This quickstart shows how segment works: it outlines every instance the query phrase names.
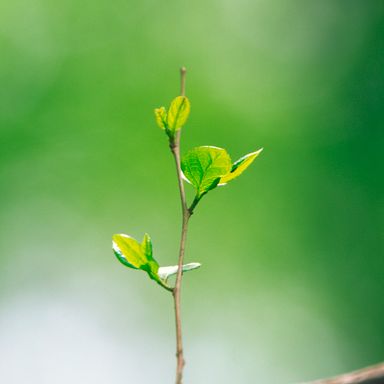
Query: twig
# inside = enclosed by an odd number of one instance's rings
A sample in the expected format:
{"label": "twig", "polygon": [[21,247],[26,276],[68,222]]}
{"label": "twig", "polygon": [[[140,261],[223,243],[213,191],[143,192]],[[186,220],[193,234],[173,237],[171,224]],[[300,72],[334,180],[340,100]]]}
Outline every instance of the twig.
{"label": "twig", "polygon": [[[175,313],[176,331],[176,356],[177,360],[176,377],[176,384],[182,384],[183,368],[185,364],[183,349],[182,335],[181,312],[180,304],[182,276],[182,269],[189,219],[191,214],[187,206],[182,175],[180,155],[180,136],[181,132],[179,129],[170,144],[171,151],[175,161],[182,208],[182,225],[177,274],[175,286],[173,289],[173,293]],[[180,71],[181,77],[181,90],[180,92],[181,96],[185,96],[185,84],[186,70],[183,66]]]}
{"label": "twig", "polygon": [[311,382],[305,384],[384,384],[384,363],[376,365],[352,372],[340,375],[332,378],[326,379],[322,379]]}

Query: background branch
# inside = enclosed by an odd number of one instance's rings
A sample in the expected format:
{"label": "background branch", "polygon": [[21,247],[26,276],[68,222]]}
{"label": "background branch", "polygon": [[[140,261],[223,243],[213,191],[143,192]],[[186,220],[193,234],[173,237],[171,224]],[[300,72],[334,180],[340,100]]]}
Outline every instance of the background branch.
{"label": "background branch", "polygon": [[330,378],[326,379],[322,379],[306,383],[305,384],[384,384],[384,362],[376,365],[364,368],[360,370],[355,371]]}

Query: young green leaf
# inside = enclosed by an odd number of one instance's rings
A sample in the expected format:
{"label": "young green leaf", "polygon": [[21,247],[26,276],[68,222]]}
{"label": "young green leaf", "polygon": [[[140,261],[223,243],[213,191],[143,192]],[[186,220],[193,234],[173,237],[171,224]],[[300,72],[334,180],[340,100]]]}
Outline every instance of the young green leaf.
{"label": "young green leaf", "polygon": [[183,96],[178,96],[172,101],[169,109],[167,115],[167,124],[169,129],[173,134],[177,130],[181,129],[184,124],[185,124],[190,112],[190,103],[187,97]]}
{"label": "young green leaf", "polygon": [[158,276],[159,265],[152,255],[152,245],[151,240],[148,234],[145,234],[144,238],[141,244],[135,239],[125,234],[115,234],[113,237],[112,247],[115,254],[119,261],[124,265],[131,268],[143,270],[147,272],[150,278],[154,280],[166,289],[171,290],[171,288]]}
{"label": "young green leaf", "polygon": [[147,263],[147,258],[142,249],[141,245],[133,238],[127,235],[123,234],[114,234],[113,237],[113,241],[112,246],[115,254],[119,261],[126,266],[132,268],[137,269],[141,269],[141,267]]}
{"label": "young green leaf", "polygon": [[166,130],[167,113],[164,107],[159,107],[161,108],[157,108],[154,110],[155,116],[156,121],[158,125],[161,129]]}
{"label": "young green leaf", "polygon": [[182,170],[185,177],[196,189],[197,193],[196,195],[198,199],[210,190],[216,187],[223,176],[228,174],[231,169],[231,160],[227,152],[221,148],[210,146],[200,146],[192,149],[183,156],[181,163]]}
{"label": "young green leaf", "polygon": [[261,152],[264,149],[262,148],[257,151],[246,155],[241,158],[235,162],[232,166],[230,173],[220,178],[219,186],[227,184],[230,181],[236,178],[244,172]]}

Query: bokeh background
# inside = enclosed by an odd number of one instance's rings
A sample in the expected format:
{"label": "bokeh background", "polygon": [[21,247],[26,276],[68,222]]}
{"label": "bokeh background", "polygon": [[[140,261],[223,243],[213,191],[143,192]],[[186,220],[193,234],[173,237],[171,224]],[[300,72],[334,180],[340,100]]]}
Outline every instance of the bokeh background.
{"label": "bokeh background", "polygon": [[191,223],[186,260],[202,262],[203,268],[184,277],[183,312],[186,357],[185,384],[261,383],[266,384],[296,383],[355,369],[384,360],[384,293],[382,160],[383,134],[384,3],[380,1],[313,1],[223,0],[219,1],[87,0],[2,0],[0,7],[0,382],[9,384],[128,383],[171,383],[174,379],[174,316],[171,296],[141,273],[122,267],[111,253],[111,234],[128,233],[140,240],[146,231],[153,237],[155,257],[163,266],[176,263],[180,229],[180,206],[174,168],[165,137],[154,121],[153,108],[167,104],[179,93],[179,66],[188,67],[187,92],[192,104],[191,118],[183,131],[183,151],[198,145],[214,145],[226,148],[234,159],[264,146],[264,152],[240,179],[205,196]]}

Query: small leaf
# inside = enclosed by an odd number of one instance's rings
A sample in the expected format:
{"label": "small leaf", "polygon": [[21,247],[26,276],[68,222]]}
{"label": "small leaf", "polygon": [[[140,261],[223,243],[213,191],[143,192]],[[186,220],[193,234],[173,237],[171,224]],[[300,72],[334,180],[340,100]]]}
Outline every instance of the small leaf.
{"label": "small leaf", "polygon": [[178,96],[172,101],[169,109],[167,115],[167,123],[169,130],[173,133],[181,128],[185,124],[190,112],[190,103],[187,97],[183,96]]}
{"label": "small leaf", "polygon": [[[159,277],[165,281],[171,276],[177,274],[178,270],[178,265],[174,266],[161,267],[159,268],[158,273]],[[202,265],[199,263],[191,263],[187,264],[184,264],[182,268],[183,272],[185,272],[199,268]]]}
{"label": "small leaf", "polygon": [[158,276],[159,265],[152,255],[152,245],[151,240],[148,234],[145,234],[144,238],[141,244],[135,239],[125,234],[115,234],[113,237],[112,247],[116,256],[121,263],[130,268],[143,270],[147,272],[150,278],[154,280],[165,288],[171,291],[171,288]]}
{"label": "small leaf", "polygon": [[117,234],[113,236],[113,241],[112,245],[115,254],[121,263],[128,267],[136,269],[141,269],[143,265],[147,264],[147,258],[142,249],[142,245],[138,243],[135,239],[127,235],[123,234]]}
{"label": "small leaf", "polygon": [[257,151],[246,155],[241,158],[234,163],[231,170],[228,174],[220,178],[219,186],[227,184],[230,181],[236,178],[244,172],[261,152],[264,149],[262,148]]}
{"label": "small leaf", "polygon": [[156,121],[158,125],[161,129],[166,130],[167,113],[164,107],[159,107],[161,108],[157,108],[154,110],[155,116]]}
{"label": "small leaf", "polygon": [[231,160],[227,152],[221,148],[210,146],[202,146],[191,149],[182,159],[181,166],[184,176],[197,190],[197,198],[201,198],[206,193],[217,186],[222,177],[230,172],[231,168]]}
{"label": "small leaf", "polygon": [[143,251],[147,258],[153,260],[152,253],[152,243],[150,238],[148,234],[146,233],[144,236],[141,246],[142,246]]}

